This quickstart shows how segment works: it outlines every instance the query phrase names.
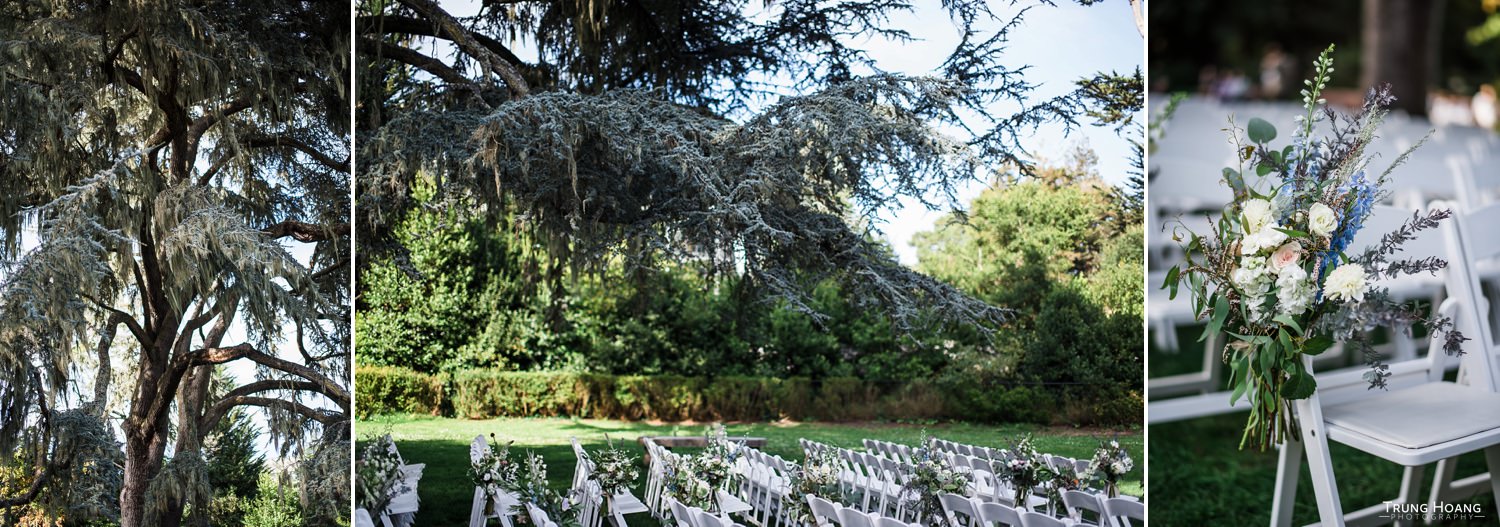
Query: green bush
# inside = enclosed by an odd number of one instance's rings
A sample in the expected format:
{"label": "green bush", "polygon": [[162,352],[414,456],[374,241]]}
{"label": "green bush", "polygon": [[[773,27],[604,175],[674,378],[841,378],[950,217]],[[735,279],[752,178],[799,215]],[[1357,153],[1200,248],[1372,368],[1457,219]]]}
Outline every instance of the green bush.
{"label": "green bush", "polygon": [[441,414],[444,401],[445,380],[442,376],[425,374],[398,367],[370,366],[359,366],[355,373],[357,387],[355,391],[356,411],[361,418],[379,414],[396,413],[409,413],[435,415]]}
{"label": "green bush", "polygon": [[357,370],[360,417],[386,413],[444,414],[473,419],[500,417],[571,417],[634,420],[689,421],[768,421],[782,419],[809,421],[914,421],[959,420],[975,422],[1098,424],[1139,423],[1141,403],[1139,392],[1102,390],[1089,386],[1017,386],[971,376],[903,382],[872,382],[850,377],[818,379],[727,376],[715,378],[668,375],[648,376],[618,376],[564,372],[518,372],[494,370],[462,370],[448,377],[422,374],[390,367],[362,367]]}

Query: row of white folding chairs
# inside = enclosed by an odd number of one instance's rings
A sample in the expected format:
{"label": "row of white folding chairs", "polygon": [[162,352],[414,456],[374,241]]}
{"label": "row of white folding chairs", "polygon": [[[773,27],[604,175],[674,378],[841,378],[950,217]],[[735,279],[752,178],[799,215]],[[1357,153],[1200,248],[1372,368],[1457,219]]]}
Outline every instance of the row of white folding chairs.
{"label": "row of white folding chairs", "polygon": [[929,441],[933,448],[940,451],[949,452],[987,459],[1009,459],[1009,453],[1003,449],[970,445],[933,437]]}
{"label": "row of white folding chairs", "polygon": [[813,527],[916,527],[922,523],[910,523],[875,512],[867,512],[855,507],[851,507],[815,496],[807,493],[802,499],[806,500],[811,517]]}
{"label": "row of white folding chairs", "polygon": [[[820,451],[832,451],[842,463],[845,475],[841,477],[841,487],[847,494],[852,493],[859,501],[858,508],[864,511],[891,515],[900,520],[915,519],[917,512],[905,506],[908,501],[903,489],[914,467],[910,464],[864,452],[860,452],[804,440],[802,445],[809,456]],[[959,458],[949,457],[945,460],[953,467],[968,472],[973,479],[969,491],[973,496],[983,500],[1012,504],[1016,503],[1016,493],[1010,485],[999,478],[1000,471],[993,467],[992,462],[970,456],[962,458],[966,465],[957,463]],[[1046,507],[1047,501],[1039,496],[1041,489],[1037,488],[1024,493],[1021,507],[1031,509]],[[980,470],[974,471],[976,463]]]}
{"label": "row of white folding chairs", "polygon": [[914,459],[915,453],[913,448],[907,445],[867,438],[864,438],[863,444],[868,452],[899,461],[907,463],[915,463]]}
{"label": "row of white folding chairs", "polygon": [[752,507],[748,513],[751,517],[751,521],[758,523],[761,527],[776,527],[793,523],[794,519],[786,517],[786,501],[789,497],[792,464],[783,458],[755,449],[746,447],[742,449],[741,468],[744,477],[740,486],[740,497]]}

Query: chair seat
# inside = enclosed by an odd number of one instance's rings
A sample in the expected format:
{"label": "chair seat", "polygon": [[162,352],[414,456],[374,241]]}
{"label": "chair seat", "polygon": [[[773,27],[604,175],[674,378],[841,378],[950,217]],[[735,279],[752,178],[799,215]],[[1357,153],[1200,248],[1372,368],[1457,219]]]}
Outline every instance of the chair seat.
{"label": "chair seat", "polygon": [[612,497],[610,501],[611,512],[624,515],[651,511],[642,501],[629,492],[623,492]]}
{"label": "chair seat", "polygon": [[[1334,427],[1383,443],[1406,449],[1424,449],[1478,435],[1500,430],[1500,394],[1447,382],[1424,384],[1405,389],[1376,393],[1351,402],[1324,407],[1323,414],[1332,435]],[[1495,435],[1494,442],[1500,444],[1500,435]]]}

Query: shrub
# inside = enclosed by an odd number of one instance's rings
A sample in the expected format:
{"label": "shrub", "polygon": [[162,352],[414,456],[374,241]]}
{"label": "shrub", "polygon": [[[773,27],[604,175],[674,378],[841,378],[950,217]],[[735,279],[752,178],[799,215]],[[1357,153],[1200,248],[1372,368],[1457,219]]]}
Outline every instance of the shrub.
{"label": "shrub", "polygon": [[357,415],[362,418],[377,414],[398,413],[441,415],[444,401],[444,389],[445,381],[442,376],[425,374],[399,367],[359,366],[355,371],[357,387],[355,395]]}
{"label": "shrub", "polygon": [[446,414],[473,419],[500,417],[569,417],[635,420],[689,421],[764,421],[782,419],[817,421],[863,421],[867,420],[1009,422],[1104,425],[1139,423],[1143,402],[1138,391],[1081,385],[1071,386],[1013,385],[992,377],[963,375],[903,382],[874,382],[845,376],[823,379],[727,376],[718,378],[675,376],[617,376],[563,372],[519,372],[475,369],[456,372],[449,378],[387,367],[362,367],[357,370],[359,417],[388,413]]}

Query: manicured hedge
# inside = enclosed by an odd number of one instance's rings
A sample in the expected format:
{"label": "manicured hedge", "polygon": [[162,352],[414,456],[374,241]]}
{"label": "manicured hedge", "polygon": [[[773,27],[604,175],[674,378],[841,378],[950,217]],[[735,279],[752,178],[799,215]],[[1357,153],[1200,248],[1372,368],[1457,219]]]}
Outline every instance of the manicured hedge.
{"label": "manicured hedge", "polygon": [[[389,413],[418,413],[472,418],[550,416],[636,420],[761,421],[782,419],[824,421],[902,420],[915,421],[949,419],[982,422],[1020,422],[1090,424],[1139,423],[1139,395],[1122,394],[1123,401],[1105,404],[1080,400],[1032,386],[1001,387],[943,386],[923,379],[900,383],[873,383],[854,378],[805,379],[797,378],[649,376],[483,370],[464,370],[451,375],[429,375],[391,367],[359,367],[356,372],[358,413],[361,417]],[[1059,411],[1059,400],[1069,400],[1070,410]]]}
{"label": "manicured hedge", "polygon": [[356,369],[356,385],[355,396],[356,412],[359,417],[391,413],[406,413],[442,415],[446,380],[443,376],[424,374],[403,368],[376,366],[361,366]]}

